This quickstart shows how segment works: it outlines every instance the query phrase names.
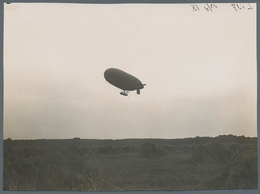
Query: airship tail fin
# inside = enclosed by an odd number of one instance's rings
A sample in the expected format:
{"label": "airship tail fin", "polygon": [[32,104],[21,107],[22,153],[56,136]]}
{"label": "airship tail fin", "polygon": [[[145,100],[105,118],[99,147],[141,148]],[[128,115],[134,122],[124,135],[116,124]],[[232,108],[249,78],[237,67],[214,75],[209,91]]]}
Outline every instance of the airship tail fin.
{"label": "airship tail fin", "polygon": [[140,89],[137,89],[137,94],[140,94]]}

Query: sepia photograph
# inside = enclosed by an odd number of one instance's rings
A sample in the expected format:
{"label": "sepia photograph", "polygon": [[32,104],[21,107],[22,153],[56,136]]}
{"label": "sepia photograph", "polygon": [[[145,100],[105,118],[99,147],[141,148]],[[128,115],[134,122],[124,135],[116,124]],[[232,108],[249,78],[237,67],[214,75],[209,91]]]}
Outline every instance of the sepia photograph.
{"label": "sepia photograph", "polygon": [[19,3],[4,3],[3,62],[3,191],[177,191],[210,190],[258,190],[257,120],[257,3],[246,3],[136,4]]}

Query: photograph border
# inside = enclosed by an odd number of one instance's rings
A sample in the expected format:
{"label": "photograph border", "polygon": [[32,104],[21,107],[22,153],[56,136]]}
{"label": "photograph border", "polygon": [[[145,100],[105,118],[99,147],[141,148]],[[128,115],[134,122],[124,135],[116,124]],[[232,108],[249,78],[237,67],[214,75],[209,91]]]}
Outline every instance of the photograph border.
{"label": "photograph border", "polygon": [[[93,194],[108,193],[125,193],[129,194],[146,193],[150,193],[159,194],[163,193],[184,194],[203,194],[207,193],[214,194],[223,194],[221,193],[230,194],[238,194],[242,193],[255,194],[260,193],[259,185],[260,186],[259,172],[260,161],[258,160],[258,189],[242,190],[199,190],[191,191],[187,190],[181,191],[85,191],[87,192],[81,191],[3,191],[3,111],[4,107],[3,105],[4,85],[3,62],[4,52],[3,48],[4,40],[4,3],[60,3],[83,4],[140,4],[183,4],[206,3],[256,3],[257,9],[256,11],[257,15],[257,51],[257,75],[260,73],[259,66],[259,29],[259,21],[258,19],[260,15],[259,10],[259,4],[257,0],[248,1],[236,0],[186,0],[1,0],[0,9],[1,16],[0,17],[0,23],[1,33],[0,44],[1,42],[0,53],[1,64],[0,73],[0,85],[1,89],[0,93],[1,103],[0,102],[1,115],[0,126],[1,124],[0,143],[1,144],[0,149],[0,193],[17,194],[21,192],[26,194],[33,193],[45,194],[48,193],[52,194],[69,193],[76,194],[89,193]],[[259,78],[257,76],[257,123],[260,121],[259,114],[259,95],[258,86],[260,82]],[[260,153],[259,140],[259,126],[257,125],[257,148],[258,158]]]}

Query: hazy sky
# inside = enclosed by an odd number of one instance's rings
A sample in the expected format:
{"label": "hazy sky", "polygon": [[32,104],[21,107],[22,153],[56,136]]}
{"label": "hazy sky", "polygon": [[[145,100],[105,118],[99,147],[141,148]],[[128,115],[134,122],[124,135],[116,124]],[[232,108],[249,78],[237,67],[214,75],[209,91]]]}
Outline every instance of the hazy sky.
{"label": "hazy sky", "polygon": [[[78,4],[65,4],[13,3],[4,5],[4,138],[21,139],[62,138],[100,138],[104,139],[133,138],[179,138],[201,136],[215,136],[225,134],[257,136],[256,119],[257,80],[256,63],[256,4],[250,4],[253,9],[248,9],[248,4],[242,4],[246,8],[236,12],[230,4],[216,4],[212,12],[205,9],[205,4],[198,4],[200,11],[193,11],[191,4],[115,4],[110,5]],[[135,92],[130,92],[129,97],[122,96],[119,89],[109,84],[104,78],[104,71],[111,67],[118,68],[137,77],[146,85],[139,96]]]}

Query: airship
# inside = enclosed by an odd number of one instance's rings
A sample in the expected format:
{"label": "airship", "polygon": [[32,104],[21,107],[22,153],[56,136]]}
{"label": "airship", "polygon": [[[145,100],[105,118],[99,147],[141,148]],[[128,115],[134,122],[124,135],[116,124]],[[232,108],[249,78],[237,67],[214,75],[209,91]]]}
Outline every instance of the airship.
{"label": "airship", "polygon": [[104,76],[107,82],[108,82],[114,86],[121,89],[122,90],[120,93],[121,95],[128,96],[129,91],[133,91],[136,90],[138,95],[139,93],[140,95],[140,90],[143,89],[146,84],[142,84],[142,82],[137,78],[119,69],[113,68],[109,68],[104,72]]}

